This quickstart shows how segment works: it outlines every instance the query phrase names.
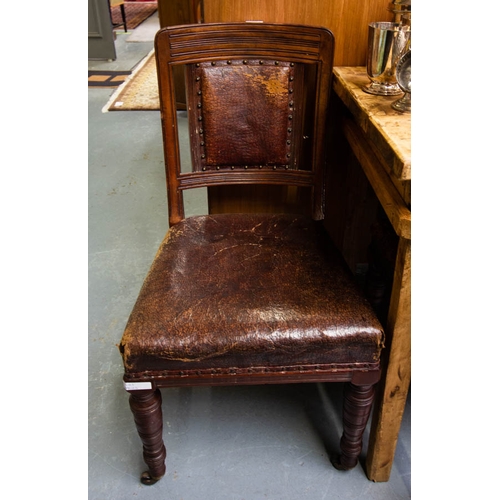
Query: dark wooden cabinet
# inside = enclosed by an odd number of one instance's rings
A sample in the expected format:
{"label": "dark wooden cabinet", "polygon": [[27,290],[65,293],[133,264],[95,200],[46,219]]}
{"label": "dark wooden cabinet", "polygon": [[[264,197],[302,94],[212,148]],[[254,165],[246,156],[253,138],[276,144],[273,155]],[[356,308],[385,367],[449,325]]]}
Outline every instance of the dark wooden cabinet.
{"label": "dark wooden cabinet", "polygon": [[204,22],[203,19],[203,0],[158,0],[158,12],[160,27],[164,27],[182,24],[188,24]]}
{"label": "dark wooden cabinet", "polygon": [[[158,0],[158,15],[161,28],[177,25],[199,23],[203,23],[203,0]],[[181,67],[176,70],[174,70],[175,76],[177,103],[178,109],[182,110],[186,110],[186,103],[184,77]]]}

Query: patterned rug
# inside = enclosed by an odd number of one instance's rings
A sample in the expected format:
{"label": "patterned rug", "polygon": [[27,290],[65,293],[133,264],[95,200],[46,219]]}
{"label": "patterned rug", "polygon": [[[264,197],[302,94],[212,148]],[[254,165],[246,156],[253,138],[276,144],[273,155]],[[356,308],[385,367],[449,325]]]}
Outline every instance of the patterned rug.
{"label": "patterned rug", "polygon": [[[125,13],[127,28],[127,30],[131,30],[135,28],[154,13],[157,10],[158,6],[156,1],[151,2],[139,1],[125,1],[124,8],[125,6]],[[123,22],[121,14],[120,6],[111,7],[112,21],[115,29],[123,29]]]}
{"label": "patterned rug", "polygon": [[93,70],[88,70],[88,87],[115,88],[121,85],[127,78],[131,73],[131,71],[115,71]]}
{"label": "patterned rug", "polygon": [[115,91],[106,105],[102,112],[115,111],[151,110],[155,111],[159,110],[159,98],[156,67],[156,63],[153,49],[134,70],[132,74],[128,76],[124,83]]}

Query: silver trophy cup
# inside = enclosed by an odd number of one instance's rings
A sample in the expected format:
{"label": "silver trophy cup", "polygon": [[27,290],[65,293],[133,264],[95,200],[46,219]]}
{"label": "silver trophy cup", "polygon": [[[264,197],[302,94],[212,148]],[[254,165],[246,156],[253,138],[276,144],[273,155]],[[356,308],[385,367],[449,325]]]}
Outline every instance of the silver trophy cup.
{"label": "silver trophy cup", "polygon": [[388,96],[401,94],[402,91],[397,82],[395,72],[396,64],[401,53],[405,48],[410,37],[410,27],[391,22],[374,22],[369,24],[368,48],[367,61],[367,72],[371,82],[368,86],[363,87],[364,91],[371,94]]}

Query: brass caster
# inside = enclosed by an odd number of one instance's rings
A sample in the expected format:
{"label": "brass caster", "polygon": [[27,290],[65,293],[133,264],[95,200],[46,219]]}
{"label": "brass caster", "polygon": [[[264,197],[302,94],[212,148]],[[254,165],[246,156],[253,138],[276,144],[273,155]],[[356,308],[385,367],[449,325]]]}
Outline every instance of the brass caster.
{"label": "brass caster", "polygon": [[147,485],[152,485],[159,481],[161,478],[161,476],[156,478],[152,477],[149,471],[146,471],[141,474],[141,476],[140,480],[142,484]]}

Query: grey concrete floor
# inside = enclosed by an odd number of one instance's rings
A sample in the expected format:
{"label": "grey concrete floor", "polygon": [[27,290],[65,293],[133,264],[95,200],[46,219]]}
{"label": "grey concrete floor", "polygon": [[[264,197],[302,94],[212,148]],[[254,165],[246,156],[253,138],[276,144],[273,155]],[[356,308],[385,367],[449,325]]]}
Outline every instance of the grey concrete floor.
{"label": "grey concrete floor", "polygon": [[[366,478],[363,467],[368,437],[366,432],[360,464],[350,472],[339,472],[330,465],[329,453],[337,451],[341,430],[342,386],[311,385],[163,389],[164,438],[167,449],[167,475],[155,486],[143,486],[138,479],[144,468],[139,440],[122,383],[122,366],[117,344],[148,268],[168,227],[168,219],[159,112],[121,111],[101,113],[113,90],[88,88],[89,214],[89,275],[89,371],[88,476],[89,500],[140,499],[231,500],[407,499],[411,497],[410,444],[410,397],[404,415],[390,481],[376,484]],[[115,62],[89,61],[89,69],[131,69],[152,49],[152,42],[126,43],[126,35],[119,34],[116,43],[118,58]],[[206,199],[196,192],[189,202],[189,213],[201,213],[206,210]]]}

